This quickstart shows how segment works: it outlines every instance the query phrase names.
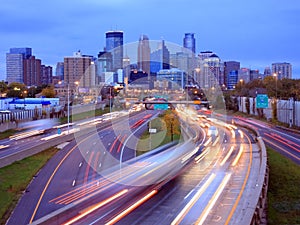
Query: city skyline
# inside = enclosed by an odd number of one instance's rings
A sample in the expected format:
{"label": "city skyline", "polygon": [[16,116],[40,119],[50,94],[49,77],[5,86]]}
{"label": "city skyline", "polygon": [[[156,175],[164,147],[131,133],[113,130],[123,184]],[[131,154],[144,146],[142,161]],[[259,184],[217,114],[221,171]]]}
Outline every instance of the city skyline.
{"label": "city skyline", "polygon": [[[122,0],[116,0],[109,2],[87,1],[83,3],[79,1],[72,1],[72,6],[68,8],[69,0],[63,3],[56,1],[44,3],[31,1],[25,3],[16,1],[3,2],[0,12],[6,19],[0,22],[1,29],[0,42],[0,80],[6,79],[6,61],[5,56],[11,47],[29,47],[33,49],[33,55],[43,60],[44,64],[55,67],[57,62],[62,62],[65,56],[70,56],[79,49],[85,54],[96,56],[105,46],[105,33],[110,30],[122,30],[124,34],[124,43],[138,42],[140,35],[144,34],[148,36],[150,40],[158,40],[162,39],[183,46],[182,41],[185,33],[194,33],[196,40],[196,54],[208,50],[216,52],[220,57],[222,61],[241,61],[241,66],[253,69],[259,69],[262,74],[264,68],[278,62],[287,62],[293,65],[293,78],[300,79],[300,58],[298,54],[300,47],[298,42],[299,38],[300,3],[294,0],[289,5],[275,4],[269,0],[262,2],[257,0],[243,3],[236,1],[216,1],[207,2],[185,1],[166,1],[162,2],[152,1],[151,4],[145,1],[132,1],[128,3]],[[49,9],[49,15],[40,9]],[[145,16],[146,11],[149,16]]]}

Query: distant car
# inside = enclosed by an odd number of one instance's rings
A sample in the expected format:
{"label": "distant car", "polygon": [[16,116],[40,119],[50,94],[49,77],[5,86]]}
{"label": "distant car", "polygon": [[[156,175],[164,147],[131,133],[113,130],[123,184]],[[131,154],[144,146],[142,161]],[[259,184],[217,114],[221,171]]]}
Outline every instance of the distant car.
{"label": "distant car", "polygon": [[208,129],[207,135],[210,136],[218,136],[218,129],[214,126],[210,126]]}

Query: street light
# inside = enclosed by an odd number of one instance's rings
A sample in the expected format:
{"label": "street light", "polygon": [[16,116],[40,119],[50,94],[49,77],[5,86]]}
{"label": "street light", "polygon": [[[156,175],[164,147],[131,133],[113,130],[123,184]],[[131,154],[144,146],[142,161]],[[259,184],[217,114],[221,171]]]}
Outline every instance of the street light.
{"label": "street light", "polygon": [[[70,108],[69,93],[69,82],[67,85],[67,130],[69,135],[69,126],[70,118],[68,117],[70,117],[69,113],[70,115]],[[58,84],[62,84],[62,81],[59,81]],[[65,88],[65,83],[64,86]]]}
{"label": "street light", "polygon": [[275,77],[276,85],[275,94],[276,92],[275,96],[277,100],[277,79],[278,81],[277,73],[274,73],[273,76]]}

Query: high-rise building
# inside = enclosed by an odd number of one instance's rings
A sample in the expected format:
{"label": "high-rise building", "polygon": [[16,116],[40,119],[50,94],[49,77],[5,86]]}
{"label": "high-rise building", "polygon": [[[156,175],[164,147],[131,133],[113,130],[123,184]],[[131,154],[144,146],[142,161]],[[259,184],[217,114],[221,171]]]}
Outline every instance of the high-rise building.
{"label": "high-rise building", "polygon": [[228,90],[232,90],[235,89],[236,86],[238,82],[238,72],[237,70],[233,70],[231,71],[230,71],[227,77],[227,88]]}
{"label": "high-rise building", "polygon": [[27,85],[28,86],[41,85],[41,60],[36,58],[35,56],[31,56],[28,58],[24,59],[23,63],[24,69],[23,79],[23,83]]}
{"label": "high-rise building", "polygon": [[109,31],[107,32],[106,33],[106,51],[111,53],[112,55],[112,71],[116,72],[117,70],[123,68],[123,63],[122,65],[123,59],[123,31]]}
{"label": "high-rise building", "polygon": [[6,64],[7,78],[7,82],[9,83],[16,82],[23,83],[24,81],[24,65],[23,63],[24,59],[28,59],[32,54],[32,49],[30,48],[11,48],[9,52],[9,53],[6,54]]}
{"label": "high-rise building", "polygon": [[[9,54],[8,52],[6,56],[7,74],[7,79],[8,83],[15,82],[23,83],[28,86],[37,86],[43,84],[48,84],[52,82],[52,67],[42,65],[41,60],[32,55],[32,48],[11,48]],[[47,80],[45,77],[47,73]]]}
{"label": "high-rise building", "polygon": [[194,35],[194,33],[185,33],[185,36],[183,40],[183,47],[187,49],[188,49],[195,54],[196,50],[196,41]]}
{"label": "high-rise building", "polygon": [[73,90],[76,86],[76,82],[79,82],[80,87],[82,87],[86,88],[96,85],[92,83],[92,74],[93,74],[91,66],[92,62],[92,58],[89,56],[83,56],[79,51],[73,54],[73,56],[64,58],[64,81],[65,83],[70,85],[69,87]]}
{"label": "high-rise building", "polygon": [[240,68],[242,69],[238,70],[238,81],[242,80],[244,83],[248,83],[250,80],[250,69],[248,68]]}
{"label": "high-rise building", "polygon": [[99,51],[98,57],[96,61],[96,84],[102,83],[105,82],[105,73],[107,72],[111,72],[112,70],[112,55],[110,52],[106,52],[105,50],[100,52]]}
{"label": "high-rise building", "polygon": [[53,83],[52,82],[52,67],[50,66],[41,65],[41,78],[40,83],[46,85]]}
{"label": "high-rise building", "polygon": [[197,84],[202,88],[210,88],[218,86],[223,86],[224,82],[224,65],[221,61],[221,60],[216,54],[211,51],[203,51],[205,52],[200,52],[198,59],[199,60],[197,69],[198,68],[200,69],[200,73],[198,77]]}
{"label": "high-rise building", "polygon": [[264,77],[267,76],[268,76],[272,75],[270,67],[266,67],[264,70]]}
{"label": "high-rise building", "polygon": [[292,65],[289,63],[284,62],[282,63],[273,63],[272,66],[272,74],[276,74],[279,80],[280,79],[286,78],[291,79],[292,77]]}
{"label": "high-rise building", "polygon": [[137,63],[138,65],[138,69],[142,71],[145,71],[149,76],[150,74],[150,53],[151,51],[149,43],[149,38],[145,35],[141,35],[140,40],[139,38],[138,49],[138,55],[137,53],[138,59]]}
{"label": "high-rise building", "polygon": [[56,66],[56,71],[55,76],[56,74],[57,79],[62,80],[64,80],[64,63],[62,62],[58,62]]}
{"label": "high-rise building", "polygon": [[151,73],[156,73],[161,70],[164,69],[170,69],[170,53],[168,49],[165,44],[164,40],[162,40],[158,47],[155,51],[150,54],[150,69]]}
{"label": "high-rise building", "polygon": [[[236,71],[236,75],[237,74],[239,69],[240,69],[240,62],[234,61],[228,61],[224,62],[224,83],[228,88],[229,79],[229,75],[232,71]],[[232,80],[231,77],[230,79]]]}

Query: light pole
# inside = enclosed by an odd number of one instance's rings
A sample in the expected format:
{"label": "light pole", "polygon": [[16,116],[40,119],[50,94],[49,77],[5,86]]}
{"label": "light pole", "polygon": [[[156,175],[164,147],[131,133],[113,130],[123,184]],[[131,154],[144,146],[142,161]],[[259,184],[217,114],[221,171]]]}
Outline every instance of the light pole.
{"label": "light pole", "polygon": [[[67,85],[67,132],[69,135],[69,127],[70,117],[69,119],[70,115],[70,107],[69,92],[70,88],[69,86],[69,82]],[[62,81],[60,81],[57,83],[61,85],[62,83]],[[65,89],[65,83],[64,85],[64,91]]]}
{"label": "light pole", "polygon": [[278,77],[277,79],[277,73],[274,73],[273,75],[275,78],[276,85],[275,90],[275,94],[276,92],[275,97],[277,100],[277,81]]}

